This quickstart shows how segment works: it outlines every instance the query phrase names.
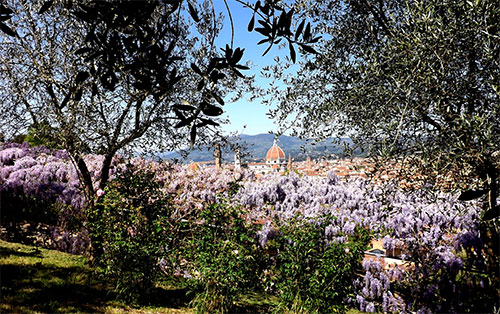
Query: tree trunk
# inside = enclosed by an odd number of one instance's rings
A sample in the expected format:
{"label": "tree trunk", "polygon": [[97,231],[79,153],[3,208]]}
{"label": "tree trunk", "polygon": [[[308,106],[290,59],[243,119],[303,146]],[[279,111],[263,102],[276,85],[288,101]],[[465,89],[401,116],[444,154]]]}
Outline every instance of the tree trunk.
{"label": "tree trunk", "polygon": [[80,180],[83,185],[86,201],[86,206],[92,202],[94,197],[94,191],[92,179],[91,175],[85,162],[82,155],[78,153],[74,157],[79,173]]}
{"label": "tree trunk", "polygon": [[497,202],[496,202],[498,194],[498,190],[497,181],[498,172],[494,163],[490,161],[488,161],[487,166],[487,173],[488,195],[488,211],[495,211],[495,214],[499,215],[500,213],[499,214],[500,207],[496,209],[497,205]]}
{"label": "tree trunk", "polygon": [[93,230],[98,218],[98,210],[96,206],[95,199],[95,193],[93,185],[92,177],[84,160],[82,155],[80,153],[76,153],[74,157],[79,173],[79,176],[84,189],[85,197],[85,210],[87,222],[89,223],[88,228],[90,240],[90,258],[91,262],[98,260],[100,256],[102,256],[104,252],[103,250],[102,243],[103,239],[101,235]]}
{"label": "tree trunk", "polygon": [[[102,244],[103,242],[103,238],[101,234],[92,230],[89,230],[91,239],[91,262],[98,261],[103,256],[104,252]],[[109,171],[111,166],[112,160],[117,150],[113,150],[112,152],[108,152],[105,156],[103,163],[101,167],[101,175],[99,179],[99,189],[104,189],[109,180]],[[91,227],[100,224],[99,220],[102,215],[103,210],[103,205],[98,203],[96,198],[95,201],[89,204],[88,213],[89,211],[88,219]]]}
{"label": "tree trunk", "polygon": [[109,173],[111,166],[112,160],[115,155],[116,151],[114,149],[113,151],[106,154],[102,165],[101,172],[100,182],[99,187],[100,189],[104,189],[106,185],[109,180]]}

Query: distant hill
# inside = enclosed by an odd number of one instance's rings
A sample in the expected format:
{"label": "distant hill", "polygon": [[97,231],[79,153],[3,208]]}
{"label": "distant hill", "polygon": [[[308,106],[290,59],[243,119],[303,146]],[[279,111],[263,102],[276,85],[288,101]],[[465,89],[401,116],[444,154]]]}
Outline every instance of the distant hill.
{"label": "distant hill", "polygon": [[[302,140],[296,137],[283,135],[278,138],[278,144],[283,150],[288,157],[290,153],[294,161],[298,161],[305,160],[309,155],[313,160],[321,157],[330,158],[336,156],[341,158],[344,154],[344,149],[343,145],[334,145],[331,140],[315,143],[306,140]],[[273,145],[274,135],[270,134],[260,134],[256,135],[241,135],[238,144],[246,143],[247,150],[244,152],[246,156],[243,160],[250,161],[263,161],[268,150]],[[213,148],[207,148],[192,150],[184,160],[179,152],[171,152],[162,154],[161,158],[172,159],[178,159],[184,162],[189,162],[193,161],[197,162],[214,160],[213,153]],[[234,152],[230,150],[222,153],[224,161],[231,162],[234,158]],[[348,144],[352,144],[351,139],[343,139],[342,141]]]}

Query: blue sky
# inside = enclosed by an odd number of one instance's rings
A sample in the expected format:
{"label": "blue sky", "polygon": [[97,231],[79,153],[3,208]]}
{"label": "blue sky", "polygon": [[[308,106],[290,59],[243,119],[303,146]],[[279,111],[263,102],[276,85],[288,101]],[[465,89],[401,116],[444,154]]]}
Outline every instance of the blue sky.
{"label": "blue sky", "polygon": [[[256,84],[264,88],[270,83],[260,76],[260,70],[266,65],[274,63],[273,59],[277,56],[283,57],[289,52],[274,47],[264,56],[261,55],[267,48],[266,44],[256,45],[263,38],[260,34],[255,32],[249,33],[246,28],[251,17],[252,11],[233,1],[228,1],[233,19],[235,35],[234,38],[234,47],[240,47],[245,48],[242,62],[249,60],[254,64],[254,67],[247,71],[241,71],[246,75],[256,75]],[[235,132],[251,135],[266,133],[273,130],[277,130],[277,126],[273,122],[266,114],[271,107],[263,105],[259,99],[250,102],[245,99],[242,99],[234,103],[227,102],[224,107],[224,113],[223,117],[228,117],[231,123],[222,127],[225,132]],[[231,41],[231,27],[225,6],[223,1],[213,1],[216,6],[216,11],[223,12],[226,18],[223,29],[217,42],[220,47]]]}

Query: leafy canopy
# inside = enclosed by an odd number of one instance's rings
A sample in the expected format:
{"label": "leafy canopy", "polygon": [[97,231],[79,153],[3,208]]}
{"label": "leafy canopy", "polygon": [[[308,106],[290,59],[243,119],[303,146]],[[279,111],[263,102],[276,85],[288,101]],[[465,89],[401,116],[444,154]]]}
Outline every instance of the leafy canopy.
{"label": "leafy canopy", "polygon": [[[494,207],[498,174],[498,152],[500,145],[500,63],[500,31],[498,24],[500,9],[496,1],[398,1],[339,1],[308,2],[304,8],[317,23],[318,28],[326,34],[317,56],[301,63],[299,73],[283,78],[288,87],[285,91],[281,90],[270,100],[279,102],[279,107],[271,113],[287,128],[291,128],[299,135],[323,138],[333,136],[351,136],[356,144],[368,149],[372,156],[412,155],[421,157],[420,162],[424,161],[424,169],[444,171],[448,170],[469,172],[485,181],[486,189],[490,191],[490,207]],[[279,80],[285,65],[270,67]]]}
{"label": "leafy canopy", "polygon": [[[219,118],[229,94],[239,95],[252,90],[252,78],[243,76],[242,71],[249,69],[243,60],[244,48],[233,47],[232,40],[223,47],[216,47],[215,40],[223,26],[221,12],[216,12],[212,0],[198,1],[177,0],[163,1],[23,1],[2,2],[0,27],[4,36],[0,37],[0,71],[6,75],[2,76],[0,120],[5,121],[1,131],[8,135],[30,128],[40,129],[42,122],[61,132],[60,140],[75,161],[89,195],[93,194],[93,185],[82,155],[91,152],[105,155],[100,182],[102,188],[106,184],[111,160],[118,151],[146,152],[170,150],[186,144],[209,144],[222,139],[219,125],[224,122]],[[250,10],[248,30],[259,32],[265,38],[259,43],[268,45],[264,53],[281,41],[287,41],[292,60],[296,59],[295,47],[300,46],[306,51],[315,52],[311,45],[319,40],[311,32],[311,24],[302,19],[296,29],[294,23],[295,11],[286,2],[270,1],[249,3],[234,0]],[[225,14],[229,15],[234,35],[230,9]]]}

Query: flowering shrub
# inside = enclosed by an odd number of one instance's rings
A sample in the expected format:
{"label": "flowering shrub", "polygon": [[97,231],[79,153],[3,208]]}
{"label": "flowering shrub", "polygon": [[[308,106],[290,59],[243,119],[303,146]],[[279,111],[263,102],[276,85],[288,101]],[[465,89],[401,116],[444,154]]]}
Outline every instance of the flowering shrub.
{"label": "flowering shrub", "polygon": [[379,260],[364,260],[362,264],[365,272],[364,278],[359,278],[354,281],[354,286],[358,292],[353,301],[358,305],[360,310],[368,312],[376,312],[378,300],[382,300],[380,307],[384,313],[402,313],[406,312],[406,305],[404,301],[397,293],[393,293],[391,288],[394,284],[403,280],[404,276],[404,270],[397,266],[393,267],[388,270],[385,270]]}
{"label": "flowering shrub", "polygon": [[77,208],[77,213],[81,208],[82,200],[77,176],[67,154],[63,151],[51,151],[43,147],[30,147],[27,143],[21,144],[9,144],[4,144],[0,152],[0,187],[2,214],[2,221],[29,221],[53,224],[57,223],[60,217],[59,212],[63,212],[71,208]]}
{"label": "flowering shrub", "polygon": [[[62,150],[50,150],[42,146],[32,147],[28,144],[4,143],[0,149],[0,195],[2,222],[29,222],[56,225],[59,231],[53,233],[52,242],[75,237],[61,237],[61,234],[82,234],[76,242],[89,241],[82,227],[87,218],[85,210],[86,200],[75,168],[66,152]],[[225,193],[229,190],[231,182],[238,178],[247,177],[249,173],[239,172],[220,171],[212,167],[191,171],[188,167],[138,158],[125,161],[119,156],[115,156],[110,171],[110,178],[112,182],[116,172],[124,169],[129,162],[136,173],[143,171],[154,173],[154,180],[158,183],[163,195],[173,195],[172,204],[177,219],[189,216],[202,209],[205,202],[214,202],[217,193]],[[83,157],[93,178],[95,190],[99,185],[98,179],[104,156],[88,155]],[[74,248],[88,247],[88,245],[68,245],[66,241],[55,247],[62,249],[67,247],[73,253],[83,253],[83,251],[75,252]],[[97,190],[98,195],[103,191]]]}
{"label": "flowering shrub", "polygon": [[[323,232],[329,243],[345,243],[355,232],[356,226],[367,228],[378,238],[383,239],[384,248],[389,251],[400,251],[405,266],[399,281],[395,281],[379,261],[380,271],[374,272],[372,267],[365,266],[365,282],[358,282],[356,296],[349,301],[364,311],[485,311],[492,310],[498,303],[497,293],[498,275],[492,275],[490,281],[476,272],[495,269],[490,264],[498,265],[498,259],[492,259],[478,246],[479,216],[481,209],[477,203],[472,202],[466,203],[458,201],[456,196],[422,189],[414,192],[404,192],[397,189],[395,184],[373,185],[362,179],[342,181],[330,171],[324,180],[292,174],[282,177],[278,176],[264,177],[261,181],[247,181],[236,197],[249,211],[250,217],[267,221],[259,233],[261,244],[266,245],[293,216],[304,221],[328,215],[332,217],[326,225],[316,226]],[[476,268],[487,263],[489,267]],[[385,283],[381,289],[381,280]],[[471,255],[471,250],[477,253]]]}
{"label": "flowering shrub", "polygon": [[259,249],[256,233],[256,226],[244,220],[240,211],[221,200],[219,203],[208,205],[199,214],[199,221],[192,225],[190,238],[186,238],[180,250],[180,255],[188,261],[187,269],[190,275],[189,290],[194,296],[192,304],[199,313],[222,313],[235,310],[235,300],[238,295],[250,291],[257,291],[260,287],[259,276],[262,272],[265,261]]}
{"label": "flowering shrub", "polygon": [[247,180],[253,177],[250,172],[240,171],[219,170],[213,166],[192,170],[185,165],[171,164],[167,162],[158,162],[137,158],[130,161],[133,166],[138,170],[145,170],[155,172],[155,179],[161,186],[163,193],[173,195],[173,205],[175,209],[174,214],[178,217],[187,217],[202,210],[206,203],[213,203],[217,201],[217,196],[228,197],[232,182],[242,180]]}
{"label": "flowering shrub", "polygon": [[281,303],[276,310],[279,312],[288,311],[328,313],[339,312],[345,312],[347,308],[345,300],[354,293],[352,283],[355,278],[369,240],[368,229],[357,227],[345,242],[334,242],[325,237],[323,230],[328,223],[330,217],[319,217],[308,221],[293,219],[286,224],[280,226],[279,234],[269,241],[266,246],[270,261],[268,271],[271,278],[268,282],[268,286],[280,299]]}
{"label": "flowering shrub", "polygon": [[[480,223],[478,202],[459,202],[456,196],[423,189],[412,192],[403,192],[394,184],[375,185],[363,179],[343,181],[330,171],[325,178],[272,175],[256,178],[250,172],[221,170],[210,167],[193,170],[186,166],[137,158],[126,161],[118,157],[113,162],[108,190],[97,190],[100,205],[89,212],[84,211],[85,200],[76,172],[66,152],[20,144],[3,144],[0,150],[0,188],[2,221],[34,221],[56,225],[51,233],[57,247],[75,253],[88,247],[88,233],[82,228],[87,220],[95,245],[105,249],[103,264],[120,279],[124,295],[135,295],[128,286],[149,286],[148,278],[157,276],[160,271],[181,273],[196,278],[193,290],[199,292],[197,303],[201,309],[228,309],[233,306],[231,298],[220,299],[231,294],[235,286],[241,289],[265,289],[282,297],[282,305],[289,309],[295,306],[316,311],[342,310],[346,303],[368,312],[488,312],[499,306],[498,295],[499,276],[498,235],[494,227]],[[389,252],[398,252],[400,266],[388,267],[382,258],[358,263],[360,250],[364,245],[364,231],[383,242],[383,248]],[[96,187],[103,156],[90,155],[85,157]],[[338,280],[336,265],[345,265],[345,285],[333,292],[326,283]],[[362,277],[351,279],[352,272],[359,267]],[[325,308],[313,300],[323,300]],[[128,277],[143,283],[135,285]],[[255,264],[246,264],[246,258]]]}
{"label": "flowering shrub", "polygon": [[[85,206],[85,197],[75,168],[66,152],[62,150],[50,150],[42,146],[31,147],[26,142],[22,144],[10,143],[3,144],[0,150],[0,204],[3,224],[7,224],[12,229],[17,228],[16,223],[27,222],[37,225],[39,223],[48,224],[53,231],[47,235],[50,239],[45,239],[42,243],[50,243],[48,247],[60,249],[72,253],[85,253],[88,247],[88,235],[83,225],[86,219]],[[90,155],[84,157],[95,180],[103,160],[102,156]],[[15,230],[8,231],[15,234]],[[44,232],[38,229],[37,233]],[[94,182],[96,187],[98,182]]]}
{"label": "flowering shrub", "polygon": [[96,264],[102,267],[105,273],[116,278],[116,289],[119,296],[131,302],[146,301],[151,295],[156,280],[160,274],[159,261],[169,253],[169,244],[172,239],[172,227],[169,220],[171,208],[167,197],[161,193],[159,184],[154,180],[154,172],[138,172],[126,167],[115,180],[111,181],[96,205],[89,211],[88,226],[93,241],[92,246],[97,246],[103,251],[98,254],[94,254]]}

